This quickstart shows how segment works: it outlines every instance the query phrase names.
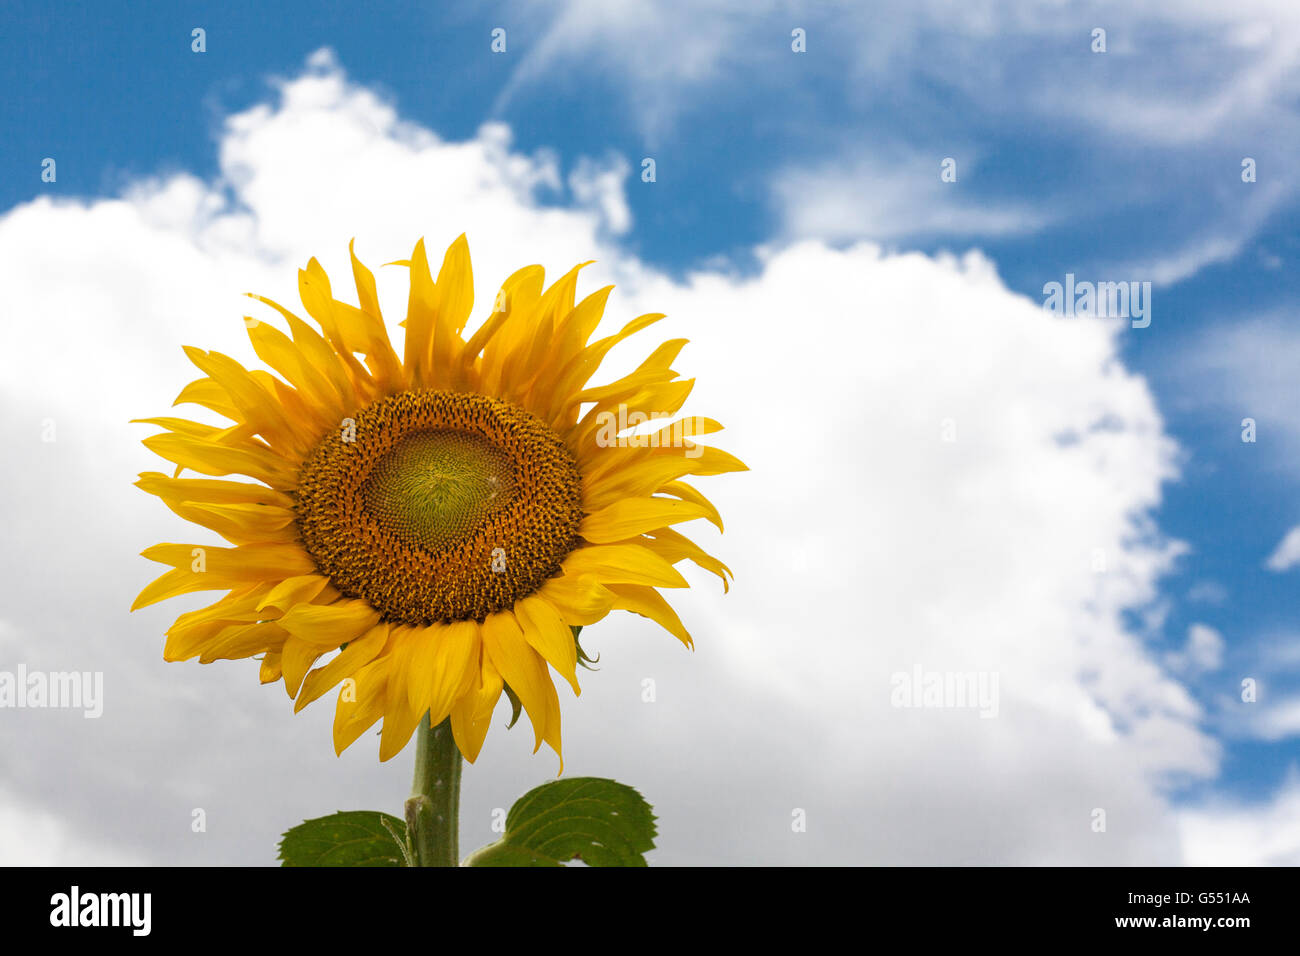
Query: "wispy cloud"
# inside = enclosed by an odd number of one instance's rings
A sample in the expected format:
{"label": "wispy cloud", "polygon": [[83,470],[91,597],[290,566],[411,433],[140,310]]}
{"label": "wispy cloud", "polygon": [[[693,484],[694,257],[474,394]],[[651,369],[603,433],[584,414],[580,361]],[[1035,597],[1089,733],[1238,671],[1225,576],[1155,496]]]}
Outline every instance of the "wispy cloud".
{"label": "wispy cloud", "polygon": [[1241,443],[1242,454],[1268,448],[1269,454],[1261,459],[1266,466],[1300,478],[1300,420],[1294,412],[1300,405],[1300,381],[1294,371],[1300,367],[1300,330],[1289,311],[1261,315],[1239,314],[1206,328],[1169,354],[1167,374],[1176,388],[1179,403],[1215,413],[1222,418],[1224,428],[1239,433],[1246,418],[1254,420],[1254,443]]}
{"label": "wispy cloud", "polygon": [[[1300,120],[1292,107],[1300,88],[1300,16],[1287,0],[1221,4],[1196,0],[1172,4],[1012,2],[956,4],[938,0],[883,7],[836,1],[805,9],[776,4],[662,2],[614,5],[569,0],[536,6],[523,19],[531,37],[498,100],[498,110],[526,109],[528,99],[576,96],[585,83],[605,82],[622,97],[631,123],[648,144],[680,146],[720,113],[742,110],[762,136],[746,148],[771,160],[759,171],[753,156],[738,159],[737,175],[761,179],[785,235],[906,240],[940,234],[976,238],[1026,237],[1047,229],[1105,232],[1110,238],[1100,268],[1170,286],[1242,255],[1277,213],[1300,202],[1300,188],[1280,172],[1291,161],[1284,144],[1300,141]],[[986,182],[938,191],[937,162],[954,153],[953,143],[1029,166],[1018,173],[1019,198]],[[1259,181],[1243,189],[1238,164],[1247,156],[1259,163]],[[806,52],[791,51],[791,30],[806,32]],[[1094,52],[1096,29],[1105,31],[1105,52]]]}
{"label": "wispy cloud", "polygon": [[[964,185],[978,167],[970,151],[959,151],[961,160],[946,155],[880,150],[871,157],[846,163],[830,163],[785,169],[773,175],[771,187],[783,231],[787,237],[818,237],[834,241],[862,238],[883,241],[941,237],[957,239],[1034,234],[1052,221],[1049,205],[1018,200],[987,200]],[[943,160],[953,161],[957,177],[955,183],[942,180]]]}
{"label": "wispy cloud", "polygon": [[1266,567],[1273,571],[1279,572],[1286,571],[1300,564],[1300,526],[1296,526],[1289,531],[1266,561]]}

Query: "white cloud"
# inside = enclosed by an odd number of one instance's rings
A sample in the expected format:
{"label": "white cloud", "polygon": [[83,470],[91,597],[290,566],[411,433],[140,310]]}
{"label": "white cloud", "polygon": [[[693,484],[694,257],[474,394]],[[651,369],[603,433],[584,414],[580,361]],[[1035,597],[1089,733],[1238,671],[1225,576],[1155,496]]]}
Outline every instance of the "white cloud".
{"label": "white cloud", "polygon": [[1212,672],[1222,667],[1225,643],[1220,633],[1207,625],[1197,623],[1189,628],[1186,644],[1183,650],[1168,655],[1167,660],[1171,669],[1181,672]]}
{"label": "white cloud", "polygon": [[1300,564],[1300,526],[1296,526],[1289,531],[1266,561],[1266,567],[1273,571],[1280,572],[1288,570]]}
{"label": "white cloud", "polygon": [[[28,204],[0,217],[0,257],[9,265],[1,437],[19,463],[1,478],[4,500],[25,502],[0,558],[0,571],[23,598],[10,615],[25,654],[107,674],[105,715],[92,730],[53,714],[0,722],[15,801],[49,810],[152,861],[270,862],[277,833],[298,818],[361,805],[394,810],[404,793],[409,757],[381,766],[367,737],[336,762],[330,751],[328,703],[293,717],[282,693],[257,687],[251,664],[164,665],[160,633],[184,602],[127,616],[125,608],[153,569],[127,557],[152,542],[191,534],[129,485],[135,471],[158,467],[125,419],[161,413],[188,377],[178,346],[196,343],[254,361],[241,339],[245,289],[294,300],[295,268],[315,254],[346,289],[348,238],[372,264],[403,257],[422,233],[434,250],[468,229],[480,307],[515,267],[540,259],[552,274],[595,255],[585,288],[616,280],[610,324],[647,310],[669,312],[661,332],[693,338],[677,367],[700,380],[690,407],[727,423],[723,442],[754,470],[706,483],[729,524],[724,537],[700,535],[737,573],[729,596],[701,577],[680,607],[699,644],[693,656],[637,618],[617,617],[583,635],[602,667],[565,706],[566,771],[619,777],[646,791],[661,814],[659,862],[969,863],[1178,862],[1182,850],[1164,789],[1169,781],[1214,774],[1218,745],[1198,728],[1202,710],[1125,625],[1124,611],[1149,604],[1178,550],[1151,522],[1175,452],[1144,381],[1124,370],[1107,326],[1056,319],[1006,289],[986,258],[886,254],[870,244],[835,251],[814,240],[767,250],[754,277],[700,271],[679,284],[625,253],[608,238],[609,215],[582,204],[541,206],[535,195],[562,182],[554,157],[515,154],[501,125],[455,144],[408,123],[319,58],[310,73],[283,85],[283,100],[231,118],[221,142],[222,183],[181,177],[141,184],[123,200]],[[497,729],[466,781],[463,834],[486,843],[491,811],[554,772],[554,762],[528,756],[526,734]],[[891,707],[891,675],[914,669],[999,674],[999,714]],[[405,298],[401,270],[379,270],[382,299],[396,317]],[[206,837],[188,830],[195,806],[212,820]],[[1107,834],[1088,827],[1095,807],[1108,810]],[[808,832],[791,832],[792,809],[807,811]],[[643,678],[656,679],[657,702],[641,702]],[[44,419],[57,422],[57,442],[39,441]],[[70,766],[85,792],[64,793]]]}
{"label": "white cloud", "polygon": [[957,157],[924,156],[908,151],[887,162],[883,155],[804,168],[792,167],[774,176],[772,188],[785,233],[792,237],[817,237],[833,240],[867,237],[878,241],[895,239],[994,237],[1035,233],[1051,221],[1040,205],[1036,208],[1022,202],[987,203],[972,198],[965,184],[977,166],[963,151],[955,183],[940,180],[940,160]]}
{"label": "white cloud", "polygon": [[1228,599],[1229,595],[1227,589],[1217,581],[1211,580],[1198,581],[1189,588],[1185,598],[1190,602],[1204,603],[1216,606],[1222,606]]}
{"label": "white cloud", "polygon": [[[1226,435],[1241,436],[1248,418],[1254,421],[1254,442],[1233,442],[1240,455],[1260,460],[1259,467],[1280,471],[1294,478],[1300,475],[1300,419],[1294,413],[1300,393],[1294,370],[1300,366],[1300,334],[1289,311],[1272,314],[1235,316],[1206,330],[1169,355],[1166,374],[1186,403],[1220,414]],[[1285,539],[1272,557],[1282,560],[1288,551]]]}
{"label": "white cloud", "polygon": [[692,101],[689,91],[705,84],[737,82],[727,69],[750,39],[754,16],[772,12],[771,0],[717,0],[705,5],[689,0],[656,0],[652,3],[612,4],[598,0],[566,0],[511,8],[502,25],[507,31],[507,52],[513,35],[516,49],[524,51],[494,105],[499,113],[545,81],[551,96],[583,92],[595,72],[618,84],[635,107],[646,135],[652,142],[668,132],[685,104]]}
{"label": "white cloud", "polygon": [[1293,768],[1287,780],[1272,799],[1262,804],[1216,802],[1194,811],[1185,811],[1179,815],[1179,824],[1186,850],[1186,863],[1191,866],[1225,867],[1230,866],[1300,866],[1300,777]]}
{"label": "white cloud", "polygon": [[[529,94],[552,101],[578,96],[596,81],[618,92],[647,142],[669,145],[707,102],[715,115],[743,109],[765,133],[781,129],[782,169],[768,178],[769,198],[786,235],[885,240],[943,232],[961,237],[1031,235],[1047,223],[1042,213],[1110,233],[1115,261],[1097,264],[1107,275],[1133,273],[1164,287],[1241,256],[1273,215],[1297,199],[1296,187],[1274,172],[1290,163],[1285,146],[1300,137],[1293,101],[1300,90],[1300,17],[1290,0],[1248,0],[1230,4],[1193,0],[1173,4],[998,2],[965,3],[931,0],[882,7],[841,0],[794,13],[775,3],[681,0],[628,4],[562,0],[511,13],[528,40],[496,109],[525,108]],[[942,156],[969,159],[952,139],[975,137],[1011,165],[1028,187],[1059,183],[1034,206],[993,196],[980,181],[936,195],[928,178]],[[919,158],[894,170],[864,161],[901,136]],[[1132,245],[1115,225],[1116,216],[1167,223],[1164,233]],[[1259,182],[1242,185],[1237,164],[1246,155],[1259,162]],[[789,32],[796,25],[807,31],[807,53],[792,53]],[[1091,53],[1092,30],[1102,24],[1108,33],[1106,53]],[[1210,162],[1187,163],[1191,147],[1206,149]],[[1023,142],[1034,148],[1035,165],[1015,155]]]}
{"label": "white cloud", "polygon": [[593,208],[601,214],[604,226],[610,234],[617,235],[625,233],[631,226],[632,218],[623,187],[630,168],[626,160],[618,156],[611,156],[602,164],[585,157],[580,160],[569,177],[569,184],[575,201],[579,204]]}
{"label": "white cloud", "polygon": [[[1191,277],[1206,267],[1224,264],[1237,258],[1247,247],[1272,215],[1294,195],[1289,184],[1279,181],[1241,185],[1248,190],[1244,197],[1234,196],[1232,201],[1221,203],[1215,221],[1206,228],[1204,224],[1198,225],[1188,237],[1170,249],[1161,249],[1150,255],[1105,263],[1098,268],[1105,274],[1127,273],[1152,282],[1157,286],[1171,286]],[[1215,192],[1222,198],[1222,192],[1216,188]],[[1184,192],[1191,188],[1185,184]]]}
{"label": "white cloud", "polygon": [[75,867],[100,866],[143,866],[147,862],[128,848],[120,846],[108,846],[93,837],[104,835],[79,832],[65,819],[40,806],[21,806],[12,801],[7,793],[0,792],[0,866],[52,866]]}
{"label": "white cloud", "polygon": [[[1226,130],[1240,130],[1262,119],[1294,126],[1288,100],[1300,87],[1300,16],[1289,0],[1247,0],[1227,6],[1208,0],[1136,5],[1099,0],[1056,10],[1038,0],[952,4],[946,0],[924,0],[904,6],[869,8],[844,0],[791,16],[772,2],[662,0],[641,4],[604,4],[596,0],[556,0],[515,14],[531,40],[498,106],[503,106],[545,76],[547,95],[554,95],[556,74],[597,73],[619,84],[646,128],[660,132],[699,101],[705,90],[717,97],[775,87],[790,77],[792,26],[807,32],[806,71],[828,61],[840,71],[839,81],[850,91],[895,91],[915,78],[944,87],[949,99],[1004,115],[1013,112],[1172,147],[1211,142]],[[1107,52],[1091,53],[1093,28],[1106,24]]]}
{"label": "white cloud", "polygon": [[1300,736],[1300,696],[1281,696],[1261,695],[1261,699],[1247,707],[1242,714],[1234,719],[1232,729],[1246,737],[1272,742],[1280,741]]}

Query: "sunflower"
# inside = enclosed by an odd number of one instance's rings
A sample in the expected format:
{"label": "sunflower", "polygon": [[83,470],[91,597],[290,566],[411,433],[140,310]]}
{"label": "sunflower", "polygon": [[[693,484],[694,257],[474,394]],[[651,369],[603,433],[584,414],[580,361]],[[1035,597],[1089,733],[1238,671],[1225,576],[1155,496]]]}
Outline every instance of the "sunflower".
{"label": "sunflower", "polygon": [[[488,316],[468,338],[463,334],[474,301],[469,247],[463,234],[447,251],[435,283],[421,239],[408,261],[410,288],[401,357],[390,342],[372,274],[349,247],[359,305],[336,300],[326,273],[314,258],[297,274],[303,308],[320,330],[269,299],[252,295],[283,317],[289,333],[247,316],[252,349],[272,371],[247,369],[224,354],[185,348],[204,376],[185,387],[174,404],[197,403],[231,422],[218,426],[172,417],[141,419],[164,430],[143,444],[175,466],[174,474],[144,472],[137,483],[181,517],[218,533],[230,547],[160,543],[142,554],[171,568],[141,591],[132,610],[192,591],[228,591],[212,605],[181,615],[166,633],[165,660],[259,659],[262,683],[283,682],[296,711],[340,685],[332,737],[338,754],[381,719],[380,760],[400,752],[422,719],[435,726],[448,718],[460,753],[475,761],[502,693],[527,714],[536,738],[561,754],[561,714],[552,669],[578,694],[579,631],[619,608],[652,619],[689,647],[693,640],[659,589],[688,586],[675,565],[690,560],[728,583],[729,569],[671,526],[701,517],[723,529],[717,509],[683,477],[746,470],[736,458],[692,439],[722,427],[706,417],[676,418],[693,385],[670,368],[687,340],[666,341],[631,373],[599,388],[587,384],[611,348],[663,316],[640,315],[615,334],[590,342],[612,286],[574,302],[580,264],[547,288],[541,266],[524,267],[505,280]],[[632,429],[648,419],[658,430]]]}

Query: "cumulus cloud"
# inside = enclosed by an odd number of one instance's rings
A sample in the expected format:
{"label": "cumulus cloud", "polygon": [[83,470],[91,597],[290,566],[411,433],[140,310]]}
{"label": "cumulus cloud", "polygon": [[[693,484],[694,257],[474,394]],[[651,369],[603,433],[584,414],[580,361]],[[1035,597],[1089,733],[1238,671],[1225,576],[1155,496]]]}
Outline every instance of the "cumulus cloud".
{"label": "cumulus cloud", "polygon": [[624,233],[631,227],[632,221],[623,186],[624,181],[629,171],[629,164],[624,158],[615,155],[600,163],[583,156],[567,179],[575,202],[588,206],[598,211],[608,232],[615,235]]}
{"label": "cumulus cloud", "polygon": [[[70,836],[153,862],[270,862],[278,832],[296,820],[345,808],[398,809],[409,759],[380,765],[370,736],[335,760],[323,702],[295,717],[281,692],[257,686],[252,663],[164,665],[160,635],[185,601],[128,615],[124,609],[155,568],[130,556],[157,540],[190,540],[193,532],[129,486],[135,472],[158,467],[126,419],[160,413],[189,378],[179,345],[198,344],[255,362],[242,336],[247,289],[294,301],[296,268],[314,254],[346,287],[348,239],[373,264],[404,257],[421,234],[434,249],[469,231],[480,317],[500,280],[523,263],[541,261],[552,275],[593,256],[585,287],[616,281],[610,325],[645,311],[669,312],[661,332],[693,339],[676,367],[700,381],[687,409],[725,421],[724,443],[753,469],[709,483],[729,530],[700,535],[737,573],[729,596],[700,576],[680,608],[699,645],[693,656],[641,619],[619,614],[583,636],[602,669],[585,677],[581,701],[564,700],[566,773],[615,776],[643,789],[661,814],[659,863],[1178,863],[1184,834],[1168,815],[1167,785],[1216,772],[1218,745],[1198,728],[1202,708],[1146,648],[1124,613],[1149,605],[1181,546],[1162,537],[1151,516],[1174,469],[1172,446],[1146,384],[1119,362],[1115,327],[1058,319],[1006,289],[987,258],[888,254],[868,243],[835,250],[817,239],[762,250],[755,275],[700,270],[676,281],[626,253],[612,237],[619,207],[590,165],[567,179],[554,156],[519,154],[501,123],[457,143],[410,123],[320,55],[304,75],[283,82],[277,99],[230,118],[221,137],[218,181],[179,175],[138,183],[121,198],[28,203],[0,217],[0,256],[9,268],[0,432],[16,463],[2,478],[10,537],[0,567],[15,593],[6,648],[31,667],[104,671],[105,716],[26,711],[0,719],[12,806],[39,807]],[[527,734],[498,727],[466,779],[462,840],[467,848],[491,839],[490,812],[555,772],[552,760],[529,756]],[[997,678],[997,717],[961,706],[896,706],[895,685],[916,676]],[[381,302],[394,318],[406,301],[402,270],[379,270]],[[0,844],[28,815],[2,810]],[[205,810],[206,832],[191,829],[194,809]],[[1093,832],[1094,810],[1106,810],[1106,832]],[[539,201],[570,182],[565,202]]]}
{"label": "cumulus cloud", "polygon": [[1186,644],[1182,650],[1168,655],[1167,660],[1171,668],[1176,671],[1207,672],[1218,670],[1222,665],[1225,644],[1221,635],[1214,628],[1198,623],[1189,628]]}
{"label": "cumulus cloud", "polygon": [[1191,866],[1300,866],[1300,775],[1293,767],[1284,784],[1272,798],[1262,803],[1218,802],[1212,806],[1180,814],[1179,825],[1186,850],[1186,863]]}

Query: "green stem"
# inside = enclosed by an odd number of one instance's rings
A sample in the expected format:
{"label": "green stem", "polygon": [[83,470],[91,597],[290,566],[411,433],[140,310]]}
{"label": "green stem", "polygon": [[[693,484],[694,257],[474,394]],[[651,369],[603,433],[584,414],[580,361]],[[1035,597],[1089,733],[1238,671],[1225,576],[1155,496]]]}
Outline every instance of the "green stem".
{"label": "green stem", "polygon": [[449,719],[432,729],[427,714],[419,723],[417,732],[415,766],[412,794],[405,804],[407,831],[413,866],[457,866],[459,862],[458,842],[459,804],[462,758],[453,736]]}

